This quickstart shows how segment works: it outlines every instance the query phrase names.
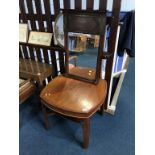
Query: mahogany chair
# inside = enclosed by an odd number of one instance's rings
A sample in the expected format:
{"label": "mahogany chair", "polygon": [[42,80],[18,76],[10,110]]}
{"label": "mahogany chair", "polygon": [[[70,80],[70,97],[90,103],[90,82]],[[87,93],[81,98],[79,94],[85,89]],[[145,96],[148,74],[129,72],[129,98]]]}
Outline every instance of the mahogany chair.
{"label": "mahogany chair", "polygon": [[[21,104],[26,101],[29,97],[35,93],[36,88],[33,82],[29,79],[25,80],[23,79],[19,79],[19,104]],[[19,124],[20,128],[22,124],[21,121],[22,120],[19,120]]]}
{"label": "mahogany chair", "polygon": [[32,83],[30,79],[27,80],[19,79],[19,104],[20,104],[27,100],[35,91],[35,86],[33,82]]}
{"label": "mahogany chair", "polygon": [[[61,75],[57,77],[48,84],[42,91],[40,95],[41,100],[45,119],[45,127],[48,128],[48,111],[50,110],[56,114],[68,119],[79,122],[82,122],[83,128],[83,148],[87,148],[89,144],[90,122],[91,117],[102,107],[104,106],[105,100],[106,98],[108,85],[106,80],[101,79],[100,74],[101,76],[101,59],[107,59],[111,57],[113,53],[111,52],[103,52],[104,41],[106,22],[106,12],[96,11],[85,11],[63,10],[64,18],[65,47],[66,55],[65,61],[66,65],[66,75]],[[96,72],[94,80],[89,80],[85,78],[77,76],[73,76],[69,74],[69,65],[68,61],[69,57],[68,50],[68,32],[76,32],[88,34],[99,35],[100,37],[99,46],[96,68]],[[85,71],[81,72],[80,68],[75,67],[76,71],[82,73],[80,74],[85,74]]]}

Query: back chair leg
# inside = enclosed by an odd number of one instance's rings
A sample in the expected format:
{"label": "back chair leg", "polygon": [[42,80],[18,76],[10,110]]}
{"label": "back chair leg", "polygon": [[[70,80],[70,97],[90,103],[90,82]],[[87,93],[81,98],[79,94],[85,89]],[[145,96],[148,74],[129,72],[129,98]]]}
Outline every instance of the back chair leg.
{"label": "back chair leg", "polygon": [[90,118],[86,119],[85,119],[83,123],[83,146],[84,148],[88,148],[89,142],[90,126]]}
{"label": "back chair leg", "polygon": [[99,110],[99,114],[102,115],[104,114],[104,108],[103,104],[102,104]]}
{"label": "back chair leg", "polygon": [[42,104],[42,109],[45,121],[45,128],[48,129],[49,125],[48,120],[48,116],[46,107]]}

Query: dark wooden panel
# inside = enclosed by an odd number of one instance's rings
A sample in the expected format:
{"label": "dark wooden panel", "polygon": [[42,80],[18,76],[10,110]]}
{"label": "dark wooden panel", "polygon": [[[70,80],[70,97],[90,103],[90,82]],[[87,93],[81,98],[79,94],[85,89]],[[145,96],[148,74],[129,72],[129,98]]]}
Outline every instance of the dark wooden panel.
{"label": "dark wooden panel", "polygon": [[79,10],[82,9],[82,2],[81,4],[82,0],[75,0],[75,9]]}
{"label": "dark wooden panel", "polygon": [[65,67],[64,58],[64,54],[61,50],[61,52],[59,52],[59,60],[60,70],[61,74],[65,73]]}
{"label": "dark wooden panel", "polygon": [[56,17],[59,13],[60,9],[60,4],[59,0],[53,0],[54,5],[54,9],[55,15]]}
{"label": "dark wooden panel", "polygon": [[[28,20],[35,20],[40,21],[38,20],[47,21],[49,20],[49,16],[43,14],[39,16],[37,14],[33,14],[29,15],[30,14],[25,14],[25,19]],[[50,15],[50,18],[53,22],[55,20],[55,16],[54,15]],[[20,14],[19,13],[19,18],[22,19],[22,15]]]}
{"label": "dark wooden panel", "polygon": [[64,9],[70,9],[70,0],[63,0],[64,5]]}
{"label": "dark wooden panel", "polygon": [[87,9],[89,10],[93,10],[94,0],[87,0]]}
{"label": "dark wooden panel", "polygon": [[24,23],[27,23],[26,16],[26,14],[24,4],[24,0],[19,0],[19,5],[21,13],[21,16]]}
{"label": "dark wooden panel", "polygon": [[107,0],[100,0],[99,6],[99,10],[106,10],[107,8]]}
{"label": "dark wooden panel", "polygon": [[105,13],[104,12],[102,13],[98,11],[93,11],[89,12],[85,11],[81,11],[78,15],[76,11],[67,11],[67,13],[64,9],[64,17],[65,31],[68,32],[73,32],[89,34],[93,34],[95,35],[103,33],[103,27],[101,27],[101,25],[105,25],[106,23]]}
{"label": "dark wooden panel", "polygon": [[25,58],[28,59],[29,58],[26,46],[22,46],[23,53]]}
{"label": "dark wooden panel", "polygon": [[52,60],[52,77],[55,78],[53,77],[57,76],[57,66],[56,59],[56,55],[54,51],[50,51],[50,55]]}
{"label": "dark wooden panel", "polygon": [[33,47],[29,47],[28,45],[30,56],[30,58],[33,60],[35,60],[35,57]]}
{"label": "dark wooden panel", "polygon": [[21,48],[19,44],[19,57],[22,58],[23,58]]}
{"label": "dark wooden panel", "polygon": [[53,32],[52,20],[51,15],[50,5],[50,1],[49,0],[45,0],[47,1],[44,1],[45,15],[47,16],[47,31],[49,32]]}
{"label": "dark wooden panel", "polygon": [[49,61],[48,54],[48,50],[43,48],[42,51],[43,49],[43,54],[45,63],[51,63]]}
{"label": "dark wooden panel", "polygon": [[[28,11],[30,15],[33,14],[34,14],[32,6],[32,0],[27,0],[27,3]],[[32,30],[35,31],[36,31],[36,24],[34,19],[33,18],[30,22]]]}
{"label": "dark wooden panel", "polygon": [[48,52],[48,50],[44,51],[43,50],[43,54],[45,63],[49,63]]}
{"label": "dark wooden panel", "polygon": [[40,48],[35,48],[38,61],[41,62],[42,62],[41,52]]}

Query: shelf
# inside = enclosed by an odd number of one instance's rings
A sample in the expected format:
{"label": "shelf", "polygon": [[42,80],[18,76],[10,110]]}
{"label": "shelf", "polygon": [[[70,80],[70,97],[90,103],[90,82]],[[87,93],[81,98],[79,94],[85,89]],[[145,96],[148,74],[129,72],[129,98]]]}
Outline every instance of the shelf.
{"label": "shelf", "polygon": [[28,47],[42,48],[49,50],[53,50],[64,51],[64,49],[57,45],[46,46],[42,45],[33,44],[29,43],[19,42],[19,45],[30,46]]}

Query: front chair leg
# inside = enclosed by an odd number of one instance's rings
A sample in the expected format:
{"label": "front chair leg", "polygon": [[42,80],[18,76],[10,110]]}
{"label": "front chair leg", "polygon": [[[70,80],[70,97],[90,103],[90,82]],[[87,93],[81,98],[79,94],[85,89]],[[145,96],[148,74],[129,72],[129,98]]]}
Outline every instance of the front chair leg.
{"label": "front chair leg", "polygon": [[45,121],[45,128],[48,129],[49,125],[48,120],[48,116],[46,108],[42,103],[42,109]]}
{"label": "front chair leg", "polygon": [[88,118],[84,120],[83,125],[83,146],[84,148],[88,148],[89,142],[90,126],[90,118]]}

